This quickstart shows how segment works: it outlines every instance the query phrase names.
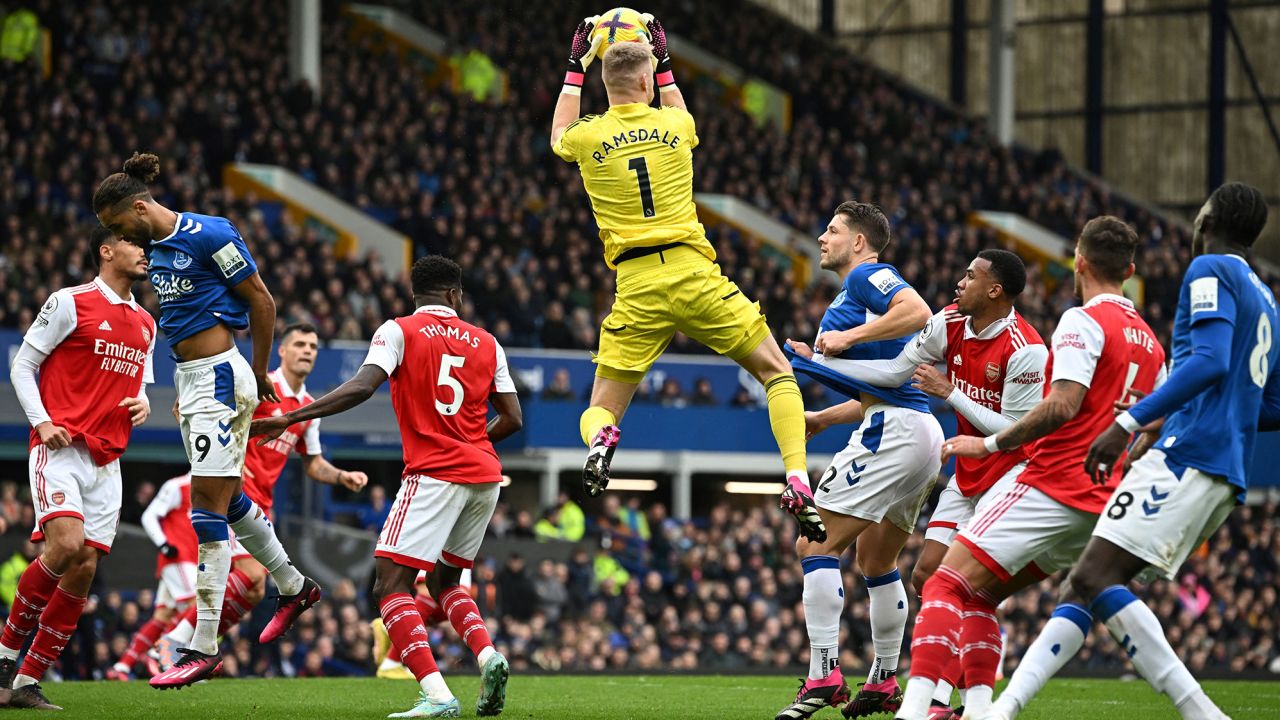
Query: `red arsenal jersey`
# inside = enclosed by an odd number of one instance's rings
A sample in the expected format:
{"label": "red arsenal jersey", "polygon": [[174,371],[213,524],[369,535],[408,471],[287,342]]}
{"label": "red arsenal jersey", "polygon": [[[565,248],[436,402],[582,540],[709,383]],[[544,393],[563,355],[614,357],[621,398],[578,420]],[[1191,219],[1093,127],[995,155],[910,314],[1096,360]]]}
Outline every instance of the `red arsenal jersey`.
{"label": "red arsenal jersey", "polygon": [[[953,304],[946,309],[946,360],[949,379],[956,389],[976,403],[996,413],[1003,413],[1006,396],[1023,391],[1036,391],[1043,383],[1044,343],[1036,330],[1017,311],[977,335],[973,332],[966,316],[960,315]],[[984,492],[1016,465],[1027,459],[1026,449],[1019,448],[1009,452],[994,453],[985,458],[957,458],[955,476],[959,490],[968,497]],[[957,412],[958,434],[982,436],[987,435],[962,414]],[[1030,407],[1018,407],[1021,413]]]}
{"label": "red arsenal jersey", "polygon": [[413,315],[386,322],[375,334],[365,364],[377,364],[389,374],[393,404],[402,436],[405,475],[422,474],[438,480],[456,483],[483,483],[500,481],[501,465],[486,432],[489,396],[495,392],[515,392],[502,348],[488,332],[459,319],[453,309],[442,306],[422,306]]}
{"label": "red arsenal jersey", "polygon": [[[243,491],[265,512],[269,512],[273,504],[273,493],[274,487],[291,453],[296,449],[302,455],[318,455],[322,452],[319,437],[319,418],[290,425],[279,437],[259,446],[256,441],[251,441],[247,449],[243,475]],[[312,403],[314,399],[306,392],[305,385],[295,392],[288,385],[280,368],[268,374],[281,402],[263,402],[258,405],[253,415],[254,419],[281,415]]]}
{"label": "red arsenal jersey", "polygon": [[[24,342],[48,356],[40,366],[38,382],[40,397],[52,422],[65,428],[74,440],[83,440],[96,465],[106,465],[124,453],[132,430],[129,411],[118,404],[125,398],[139,396],[144,382],[153,382],[151,361],[156,331],[155,320],[131,299],[121,299],[98,277],[91,283],[54,292],[24,336]],[[30,449],[41,443],[34,427],[30,434]]]}
{"label": "red arsenal jersey", "polygon": [[152,501],[144,511],[142,518],[142,524],[148,535],[157,546],[167,543],[179,549],[176,558],[166,558],[162,553],[157,553],[156,577],[160,577],[164,568],[170,565],[184,562],[193,563],[198,562],[198,542],[190,518],[191,505],[190,494],[191,475],[187,474],[170,479],[161,486]]}
{"label": "red arsenal jersey", "polygon": [[1076,382],[1088,388],[1078,413],[1059,429],[1038,441],[1031,450],[1031,460],[1018,481],[1035,487],[1065,505],[1093,513],[1100,513],[1120,480],[1124,454],[1116,462],[1116,468],[1105,485],[1095,485],[1083,468],[1089,446],[1115,420],[1114,403],[1127,397],[1131,387],[1150,394],[1165,378],[1165,352],[1131,302],[1120,296],[1107,294],[1098,296],[1081,308],[1072,308],[1065,313],[1053,336],[1050,358],[1046,368],[1051,383],[1063,380]]}

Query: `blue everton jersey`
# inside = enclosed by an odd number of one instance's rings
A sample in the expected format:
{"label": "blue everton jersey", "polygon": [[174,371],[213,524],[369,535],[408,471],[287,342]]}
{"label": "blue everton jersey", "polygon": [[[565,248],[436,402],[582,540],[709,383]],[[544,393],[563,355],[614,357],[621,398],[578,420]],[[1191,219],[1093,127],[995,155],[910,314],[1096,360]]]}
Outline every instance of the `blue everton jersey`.
{"label": "blue everton jersey", "polygon": [[161,311],[159,325],[172,345],[221,322],[236,331],[248,326],[248,305],[232,288],[257,272],[257,268],[236,228],[225,218],[187,213],[179,213],[174,233],[163,239],[152,242],[148,259],[150,279],[159,299]]}
{"label": "blue everton jersey", "polygon": [[[892,300],[897,293],[909,287],[893,266],[881,263],[857,265],[845,279],[843,286],[823,316],[818,333],[848,330],[868,323],[886,314]],[[902,338],[857,344],[841,353],[840,358],[858,360],[895,359],[910,340],[914,339],[914,334]],[[859,383],[857,388],[896,405],[929,412],[927,395],[907,383],[898,388],[889,390]],[[844,382],[855,383],[849,377]]]}
{"label": "blue everton jersey", "polygon": [[1274,336],[1280,325],[1275,296],[1240,256],[1215,254],[1196,257],[1188,269],[1181,288],[1174,326],[1173,345],[1173,368],[1192,354],[1191,326],[1212,319],[1224,319],[1233,325],[1228,372],[1219,382],[1167,416],[1160,439],[1154,447],[1163,449],[1171,465],[1194,468],[1209,474],[1223,476],[1243,492],[1247,487],[1246,467],[1251,464],[1264,388],[1280,362],[1280,344]]}

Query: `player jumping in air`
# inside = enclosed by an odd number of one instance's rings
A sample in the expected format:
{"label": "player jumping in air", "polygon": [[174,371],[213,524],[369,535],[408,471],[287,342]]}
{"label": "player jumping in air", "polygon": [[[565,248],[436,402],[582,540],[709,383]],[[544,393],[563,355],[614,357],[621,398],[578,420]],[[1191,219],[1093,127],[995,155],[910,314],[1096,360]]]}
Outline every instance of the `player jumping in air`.
{"label": "player jumping in air", "polygon": [[[521,429],[521,410],[503,349],[489,333],[457,318],[462,303],[461,270],[456,263],[441,256],[419,258],[410,271],[416,309],[413,315],[386,321],[375,334],[366,361],[353,378],[319,400],[285,414],[254,420],[251,432],[276,437],[289,426],[342,412],[367,400],[389,378],[392,401],[401,432],[405,466],[400,489],[377,543],[374,592],[387,633],[421,686],[421,699],[412,709],[389,717],[459,717],[461,707],[443,679],[428,642],[422,615],[414,600],[417,572],[428,571],[433,592],[457,633],[475,654],[482,671],[482,686],[475,710],[478,715],[497,715],[503,710],[509,667],[506,659],[495,650],[475,602],[460,584],[462,571],[472,566],[498,499],[501,466],[492,444]],[[491,401],[498,414],[492,421],[485,420]]]}
{"label": "player jumping in air", "polygon": [[1280,419],[1280,344],[1272,341],[1280,320],[1274,295],[1245,260],[1268,218],[1265,200],[1257,188],[1233,182],[1214,191],[1195,220],[1192,261],[1184,277],[1174,321],[1173,370],[1164,386],[1117,417],[1092,444],[1084,467],[1097,483],[1107,482],[1134,431],[1165,417],[1158,439],[1125,472],[1079,561],[1062,588],[1061,604],[1026,653],[991,716],[1012,719],[1060,668],[1080,649],[1095,619],[1104,623],[1141,675],[1174,702],[1182,718],[1224,718],[1171,648],[1154,613],[1126,587],[1131,580],[1171,579],[1190,553],[1216,531],[1249,487],[1246,473],[1260,421],[1271,430]]}
{"label": "player jumping in air", "polygon": [[[1025,286],[1027,272],[1021,259],[1012,252],[992,248],[978,253],[957,285],[955,303],[932,317],[925,329],[893,360],[862,361],[827,358],[826,365],[853,378],[884,387],[898,387],[910,379],[924,392],[947,402],[955,410],[961,434],[994,434],[1008,427],[1032,409],[1043,396],[1044,368],[1048,352],[1037,331],[1014,309],[1014,302]],[[938,566],[960,528],[972,518],[975,508],[988,493],[999,492],[997,482],[1014,468],[1025,465],[1028,453],[1022,448],[981,459],[958,457],[954,475],[942,493],[926,530],[924,548],[913,572],[913,586],[919,591]],[[984,612],[966,613],[961,637],[969,639],[939,682],[930,714],[950,718],[952,685],[960,689],[963,704],[968,687],[990,695],[996,675],[1001,650],[989,640],[1000,636],[995,616]],[[946,376],[934,368],[939,362],[947,365]]]}
{"label": "player jumping in air", "polygon": [[[156,334],[155,321],[133,301],[132,285],[148,276],[144,243],[100,226],[91,233],[91,248],[100,274],[90,283],[53,292],[27,332],[11,367],[11,382],[31,426],[29,466],[36,525],[30,540],[45,543],[42,554],[22,573],[0,643],[0,706],[61,710],[44,696],[38,681],[58,657],[78,624],[100,558],[110,552],[116,533],[122,493],[119,460],[128,443],[132,429],[145,421],[150,412],[143,385],[153,382],[152,359]],[[20,668],[16,659],[28,636],[39,627]]]}
{"label": "player jumping in air", "polygon": [[[319,432],[320,420],[313,420],[290,427],[277,440],[261,445],[252,442],[247,449],[243,473],[243,491],[269,518],[273,505],[273,491],[290,455],[296,450],[301,455],[304,474],[317,481],[359,492],[368,481],[364,472],[337,469],[323,457]],[[280,366],[268,375],[281,401],[260,402],[253,415],[254,419],[282,414],[314,401],[305,388],[305,380],[314,368],[318,352],[318,336],[315,327],[306,323],[296,323],[284,328],[278,351]],[[233,559],[218,629],[219,637],[238,622],[265,594],[266,568],[246,553],[233,551]],[[190,606],[182,615],[160,643],[160,666],[166,669],[176,661],[176,649],[189,643],[193,635],[197,618],[195,608]]]}
{"label": "player jumping in air", "polygon": [[[281,592],[275,614],[259,638],[266,643],[278,638],[302,612],[321,599],[320,587],[293,567],[266,514],[240,490],[250,418],[259,400],[280,401],[267,372],[275,315],[275,305],[240,234],[226,218],[173,212],[152,198],[147,186],[160,172],[156,155],[135,153],[124,165],[124,170],[103,180],[93,195],[94,210],[103,225],[131,241],[149,246],[150,279],[161,304],[160,324],[178,361],[175,374],[180,430],[191,467],[192,522],[199,544],[196,586],[197,627],[190,646],[179,651],[184,659],[150,680],[155,688],[183,687],[210,676],[221,663],[217,634],[232,557],[228,526],[234,529],[237,541],[268,569]],[[253,364],[246,362],[233,343],[233,331],[250,328],[253,339]]]}
{"label": "player jumping in air", "polygon": [[[782,455],[787,482],[782,505],[796,517],[803,535],[819,542],[826,537],[808,486],[802,400],[797,382],[757,305],[722,275],[694,205],[692,152],[699,142],[694,121],[673,78],[665,34],[657,19],[647,24],[653,44],[617,43],[604,54],[602,75],[610,106],[605,114],[580,116],[580,96],[585,70],[596,54],[591,38],[595,17],[578,25],[572,40],[568,72],[555,110],[550,139],[554,154],[578,165],[604,247],[606,264],[617,271],[617,291],[611,313],[602,323],[595,381],[589,406],[580,419],[581,438],[590,448],[584,470],[584,490],[597,497],[607,487],[612,457],[620,437],[619,424],[641,380],[678,331],[739,363],[765,386],[771,426]],[[651,107],[656,79],[662,106]]]}
{"label": "player jumping in air", "polygon": [[[1095,484],[1083,468],[1088,445],[1113,419],[1113,406],[1135,392],[1148,393],[1163,381],[1165,354],[1149,327],[1121,292],[1122,283],[1132,275],[1137,236],[1132,227],[1117,218],[1106,216],[1090,220],[1081,231],[1075,254],[1075,293],[1082,306],[1066,310],[1057,327],[1045,371],[1050,383],[1048,394],[1031,411],[1004,429],[985,438],[963,435],[945,441],[942,455],[979,459],[1018,448],[1037,439],[1026,464],[1016,464],[997,483],[998,492],[988,492],[946,553],[941,566],[925,584],[912,642],[912,673],[897,718],[924,720],[936,686],[963,647],[998,652],[1000,639],[994,620],[997,605],[1008,595],[1074,563],[1115,486]],[[964,714],[981,718],[991,707],[990,687],[970,687]],[[963,623],[962,618],[970,612],[993,616],[985,623]]]}
{"label": "player jumping in air", "polygon": [[897,557],[914,529],[919,510],[932,489],[940,467],[939,450],[943,435],[923,393],[908,386],[880,390],[867,384],[848,389],[846,377],[833,384],[824,364],[837,355],[864,360],[894,358],[932,315],[926,303],[891,266],[878,261],[891,239],[887,217],[875,205],[850,201],[838,205],[825,233],[819,239],[821,268],[837,272],[844,286],[823,316],[813,352],[804,344],[788,340],[788,346],[800,356],[794,361],[797,372],[804,372],[857,399],[805,416],[812,435],[833,424],[860,422],[847,447],[835,456],[815,492],[816,506],[829,535],[823,543],[798,539],[797,554],[802,558],[805,620],[811,644],[810,672],[793,702],[778,713],[777,720],[797,720],[849,700],[849,690],[838,665],[838,637],[845,597],[839,558],[856,541],[856,558],[870,596],[869,614],[876,657],[864,686],[843,710],[850,718],[894,708],[901,696],[895,673],[907,622],[907,596],[897,568]]}

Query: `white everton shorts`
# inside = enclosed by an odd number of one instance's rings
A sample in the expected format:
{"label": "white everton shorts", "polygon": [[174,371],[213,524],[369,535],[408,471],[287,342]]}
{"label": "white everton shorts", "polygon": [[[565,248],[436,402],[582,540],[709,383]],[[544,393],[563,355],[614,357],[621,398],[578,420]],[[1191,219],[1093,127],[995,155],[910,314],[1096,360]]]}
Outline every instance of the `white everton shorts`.
{"label": "white everton shorts", "polygon": [[1177,571],[1191,553],[1220,527],[1235,506],[1238,490],[1223,478],[1206,474],[1193,468],[1171,468],[1163,451],[1152,449],[1135,462],[1117,487],[1093,532],[1094,536],[1107,540],[1150,564],[1149,568],[1138,576],[1143,583],[1161,577],[1174,580]]}
{"label": "white everton shorts", "polygon": [[[986,490],[971,497],[964,496],[959,489],[954,475],[939,495],[938,502],[928,523],[924,537],[925,541],[934,541],[950,547],[959,530],[971,520],[983,498],[993,493],[1000,492],[1013,482],[1008,472],[995,484]],[[1018,470],[1025,466],[1025,461],[1013,469]]]}
{"label": "white everton shorts", "polygon": [[847,447],[836,455],[822,477],[814,494],[816,505],[825,510],[878,523],[886,518],[904,532],[913,533],[920,509],[934,486],[940,467],[940,450],[943,439],[942,430],[932,414],[880,403],[864,408],[864,420],[853,434]]}
{"label": "white everton shorts", "polygon": [[498,483],[465,484],[444,482],[422,475],[409,475],[404,478],[378,540],[374,555],[392,560],[398,564],[426,571],[431,571],[439,560],[459,568],[471,568],[500,495]]}
{"label": "white everton shorts", "polygon": [[1087,544],[1098,516],[1060,503],[1038,489],[1016,481],[1026,466],[1020,463],[1009,471],[987,492],[979,503],[974,517],[960,529],[956,540],[967,547],[975,558],[1002,581],[1006,581],[1032,563],[1047,576],[1074,563]]}
{"label": "white everton shorts", "polygon": [[84,545],[109,553],[115,537],[119,520],[122,495],[121,476],[118,458],[103,466],[97,466],[83,441],[74,441],[69,447],[52,451],[41,443],[29,453],[29,476],[35,515],[35,526],[30,538],[33,543],[44,542],[44,523],[59,517],[76,517],[84,522]]}
{"label": "white everton shorts", "polygon": [[247,447],[249,425],[258,402],[257,385],[250,366],[235,347],[210,358],[178,363],[175,374],[181,430],[193,477],[241,477]]}
{"label": "white everton shorts", "polygon": [[184,605],[195,597],[195,583],[197,571],[196,563],[186,562],[175,562],[162,567],[155,602],[156,607],[163,607],[174,609]]}

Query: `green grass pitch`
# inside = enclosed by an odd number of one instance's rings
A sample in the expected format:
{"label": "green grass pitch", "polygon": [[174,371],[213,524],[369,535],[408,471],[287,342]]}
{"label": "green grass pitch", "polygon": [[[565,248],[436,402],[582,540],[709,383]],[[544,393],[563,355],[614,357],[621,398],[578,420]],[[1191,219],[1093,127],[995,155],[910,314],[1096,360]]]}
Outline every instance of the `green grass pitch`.
{"label": "green grass pitch", "polygon": [[[295,679],[291,680],[217,680],[178,691],[153,691],[145,682],[51,683],[44,687],[51,701],[67,708],[59,717],[112,720],[369,719],[408,709],[416,699],[416,686],[412,682],[368,679]],[[509,720],[550,719],[657,720],[771,718],[794,694],[798,682],[779,676],[516,676],[511,679],[506,710],[501,717]],[[1141,681],[1097,680],[1055,680],[1021,717],[1027,720],[1099,720],[1103,718],[1178,718],[1171,704]],[[1235,720],[1280,718],[1280,682],[1205,682],[1206,691]],[[473,717],[479,677],[458,675],[447,679],[463,705],[463,717]],[[814,716],[818,720],[841,720],[837,710],[827,709]]]}

